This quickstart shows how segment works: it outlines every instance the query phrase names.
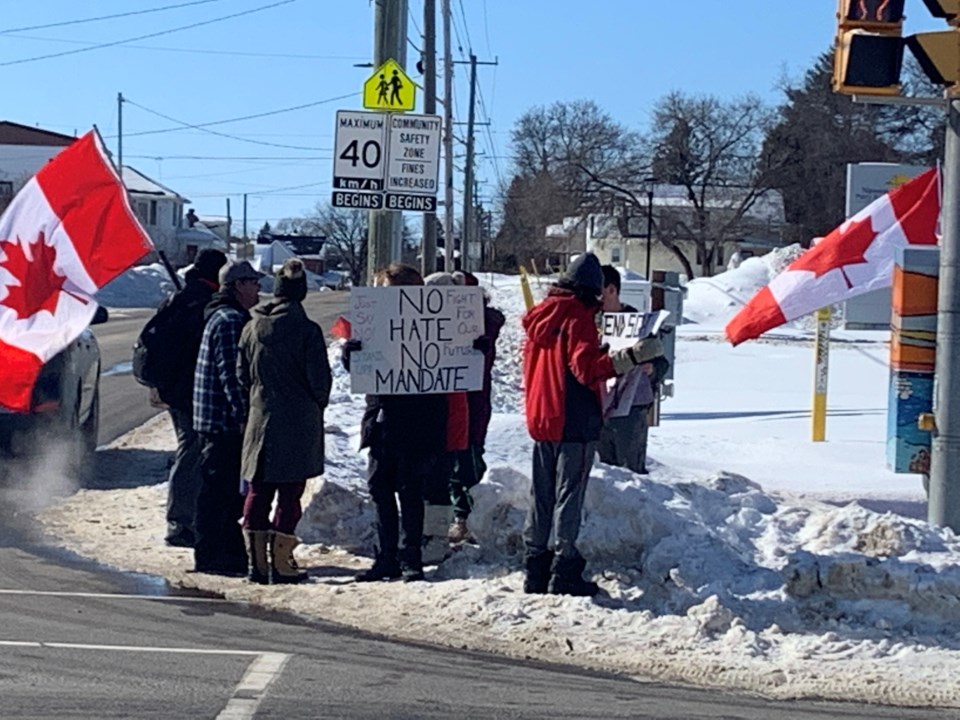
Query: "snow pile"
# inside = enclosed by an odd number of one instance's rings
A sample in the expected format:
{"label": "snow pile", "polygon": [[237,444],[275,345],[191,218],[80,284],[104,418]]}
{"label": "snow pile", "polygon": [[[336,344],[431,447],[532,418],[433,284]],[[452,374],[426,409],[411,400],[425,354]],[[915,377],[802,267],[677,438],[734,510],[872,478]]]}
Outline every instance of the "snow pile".
{"label": "snow pile", "polygon": [[174,290],[174,286],[164,266],[160,262],[148,265],[138,266],[131,268],[100,289],[96,296],[97,303],[107,307],[120,308],[155,308]]}
{"label": "snow pile", "polygon": [[763,256],[746,258],[738,267],[708,278],[704,277],[691,280],[686,284],[687,294],[684,300],[683,313],[685,321],[702,325],[711,329],[721,329],[755,294],[788,266],[803,250],[797,243],[783,248],[776,249]]}

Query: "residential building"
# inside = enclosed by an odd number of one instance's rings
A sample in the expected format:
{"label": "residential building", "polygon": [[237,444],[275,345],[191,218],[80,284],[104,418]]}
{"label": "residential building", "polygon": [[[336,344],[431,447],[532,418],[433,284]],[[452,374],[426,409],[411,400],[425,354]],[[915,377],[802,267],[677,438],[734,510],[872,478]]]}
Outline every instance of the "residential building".
{"label": "residential building", "polygon": [[[599,213],[565,218],[562,224],[548,226],[546,236],[551,252],[551,263],[555,257],[564,266],[572,256],[585,251],[594,252],[602,262],[644,273],[647,267],[648,227],[651,269],[684,273],[685,269],[675,254],[663,241],[668,241],[679,249],[690,262],[697,275],[705,262],[689,228],[695,224],[694,207],[688,197],[686,187],[670,185],[655,185],[649,208],[631,209],[632,214],[617,216]],[[756,200],[733,229],[727,228],[726,236],[716,249],[712,264],[715,269],[723,269],[735,252],[742,258],[762,254],[781,245],[784,216],[782,197],[779,192],[770,191]],[[736,211],[742,196],[740,191],[720,187],[706,203],[709,223],[714,227],[722,228]]]}
{"label": "residential building", "polygon": [[[212,247],[226,251],[228,245],[217,235],[199,223],[189,228],[184,221],[184,206],[189,200],[130,166],[124,166],[122,177],[129,194],[130,202],[134,212],[153,242],[158,252],[162,251],[173,266],[178,268],[191,264],[199,250]],[[158,258],[152,253],[140,262],[155,262]]]}
{"label": "residential building", "polygon": [[16,192],[52,158],[76,139],[75,137],[7,121],[0,121],[0,213],[6,208]]}

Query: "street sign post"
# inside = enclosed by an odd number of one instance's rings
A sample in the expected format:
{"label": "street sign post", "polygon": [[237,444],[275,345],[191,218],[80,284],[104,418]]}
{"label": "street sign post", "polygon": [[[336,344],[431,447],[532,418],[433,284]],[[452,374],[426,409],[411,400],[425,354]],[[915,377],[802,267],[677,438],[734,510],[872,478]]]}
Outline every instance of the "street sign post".
{"label": "street sign post", "polygon": [[390,115],[388,132],[389,138],[386,183],[386,209],[405,209],[421,211],[435,211],[438,185],[441,133],[442,123],[438,115]]}
{"label": "street sign post", "polygon": [[387,133],[387,121],[389,116],[379,113],[338,110],[336,118],[333,189],[367,192],[381,192],[384,188],[384,167],[386,159]]}
{"label": "street sign post", "polygon": [[436,212],[442,122],[439,116],[383,113],[339,110],[337,114],[332,205],[338,207],[426,212]]}
{"label": "street sign post", "polygon": [[363,89],[363,106],[371,110],[395,112],[403,112],[412,111],[415,107],[415,97],[416,85],[399,64],[394,59],[389,59],[375,71],[365,82]]}

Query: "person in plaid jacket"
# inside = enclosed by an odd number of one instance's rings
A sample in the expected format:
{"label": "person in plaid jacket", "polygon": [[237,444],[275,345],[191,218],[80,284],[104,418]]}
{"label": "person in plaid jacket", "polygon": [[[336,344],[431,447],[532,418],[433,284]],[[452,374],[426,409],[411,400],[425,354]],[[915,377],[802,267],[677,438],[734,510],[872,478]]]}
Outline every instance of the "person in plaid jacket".
{"label": "person in plaid jacket", "polygon": [[194,378],[193,413],[194,426],[201,439],[201,467],[202,483],[197,503],[196,538],[194,549],[195,571],[215,574],[247,575],[247,555],[239,522],[243,508],[243,497],[240,492],[242,446],[249,405],[248,397],[243,391],[237,369],[237,360],[241,331],[250,318],[249,310],[258,302],[260,274],[246,261],[227,263],[220,271],[220,288],[205,310],[206,320]]}

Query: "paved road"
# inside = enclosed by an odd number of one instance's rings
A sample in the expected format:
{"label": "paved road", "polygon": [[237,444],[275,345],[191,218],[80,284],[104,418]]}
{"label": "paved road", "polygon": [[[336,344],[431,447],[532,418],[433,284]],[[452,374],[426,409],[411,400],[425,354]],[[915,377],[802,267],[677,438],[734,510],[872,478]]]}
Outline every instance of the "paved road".
{"label": "paved road", "polygon": [[[748,697],[656,685],[489,656],[394,643],[318,623],[307,624],[285,616],[171,589],[155,578],[111,572],[35,543],[29,522],[0,505],[0,718],[19,718],[262,718],[290,720],[321,718],[639,718],[779,720],[914,718],[960,719],[960,714],[821,703],[773,703]],[[145,393],[119,365],[129,361],[129,347],[151,312],[122,310],[97,330],[104,356],[102,443],[136,426],[153,412],[145,406]],[[346,295],[324,294],[310,297],[308,310],[326,329],[345,307]]]}
{"label": "paved road", "polygon": [[254,608],[190,594],[171,594],[162,583],[147,577],[112,574],[30,544],[8,519],[0,536],[0,715],[4,718],[251,718],[292,720],[322,718],[640,718],[777,720],[959,718],[957,713],[821,703],[772,703],[754,698],[657,685],[481,655],[393,643],[319,623],[309,624]]}
{"label": "paved road", "polygon": [[[148,391],[134,380],[130,371],[131,349],[142,327],[155,312],[151,309],[116,309],[111,312],[109,321],[93,328],[101,348],[103,374],[101,381],[101,410],[99,444],[106,444],[156,415],[158,411],[148,404]],[[349,297],[347,293],[337,292],[310,293],[304,303],[308,315],[328,331],[338,315],[347,311]]]}

